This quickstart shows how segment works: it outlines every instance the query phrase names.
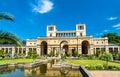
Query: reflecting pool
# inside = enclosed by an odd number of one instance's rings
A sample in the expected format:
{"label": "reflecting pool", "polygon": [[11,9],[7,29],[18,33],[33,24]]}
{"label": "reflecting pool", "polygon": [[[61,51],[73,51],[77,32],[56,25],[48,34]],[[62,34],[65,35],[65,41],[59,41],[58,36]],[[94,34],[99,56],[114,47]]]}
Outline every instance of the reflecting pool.
{"label": "reflecting pool", "polygon": [[26,68],[28,69],[17,67],[12,67],[4,69],[0,69],[0,77],[83,77],[79,70],[70,68],[63,67],[58,69],[57,67],[57,69],[53,68],[52,69],[52,64],[50,63],[46,63],[48,64],[43,64],[37,67],[33,68],[28,68],[30,69]]}

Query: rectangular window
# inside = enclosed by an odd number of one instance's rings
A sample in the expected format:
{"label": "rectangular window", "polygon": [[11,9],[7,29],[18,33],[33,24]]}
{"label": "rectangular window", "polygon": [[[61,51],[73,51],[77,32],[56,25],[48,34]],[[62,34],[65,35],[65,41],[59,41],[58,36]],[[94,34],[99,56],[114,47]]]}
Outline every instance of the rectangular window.
{"label": "rectangular window", "polygon": [[78,26],[78,30],[84,30],[84,26]]}
{"label": "rectangular window", "polygon": [[54,27],[48,27],[49,32],[50,31],[53,31],[54,29]]}
{"label": "rectangular window", "polygon": [[82,36],[82,33],[80,33],[80,36]]}
{"label": "rectangular window", "polygon": [[50,37],[52,37],[52,33],[50,33]]}

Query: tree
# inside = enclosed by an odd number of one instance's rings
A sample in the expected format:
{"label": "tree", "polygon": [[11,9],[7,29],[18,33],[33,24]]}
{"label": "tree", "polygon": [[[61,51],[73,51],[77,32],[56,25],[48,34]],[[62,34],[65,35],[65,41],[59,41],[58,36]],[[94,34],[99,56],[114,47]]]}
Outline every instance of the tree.
{"label": "tree", "polygon": [[32,58],[33,60],[37,58],[38,56],[37,52],[38,51],[32,50],[28,52],[28,58]]}
{"label": "tree", "polygon": [[108,61],[114,60],[113,59],[113,57],[111,53],[105,52],[103,54],[103,59],[106,60],[106,64],[108,65]]}
{"label": "tree", "polygon": [[101,37],[108,37],[108,42],[111,43],[117,44],[120,45],[120,36],[117,35],[117,33],[108,33],[106,34],[105,34]]}
{"label": "tree", "polygon": [[25,44],[26,44],[26,40],[22,40],[22,43]]}
{"label": "tree", "polygon": [[4,55],[4,51],[2,50],[0,50],[0,56],[3,56]]}
{"label": "tree", "polygon": [[[22,42],[18,39],[18,37],[11,33],[10,32],[0,31],[0,44],[14,44],[18,46],[22,46]],[[14,21],[14,17],[10,14],[6,13],[0,13],[0,20],[7,20]]]}
{"label": "tree", "polygon": [[10,14],[6,13],[0,13],[0,20],[7,20],[14,21],[14,17]]}
{"label": "tree", "polygon": [[15,44],[17,46],[22,46],[22,43],[18,37],[11,33],[10,32],[0,31],[0,44]]}

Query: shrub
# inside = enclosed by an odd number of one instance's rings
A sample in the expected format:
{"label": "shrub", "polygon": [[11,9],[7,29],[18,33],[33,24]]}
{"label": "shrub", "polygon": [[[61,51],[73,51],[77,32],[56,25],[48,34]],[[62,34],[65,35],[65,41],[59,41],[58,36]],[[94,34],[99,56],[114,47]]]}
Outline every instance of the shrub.
{"label": "shrub", "polygon": [[52,57],[54,56],[54,52],[52,51],[50,51],[49,56]]}
{"label": "shrub", "polygon": [[60,53],[59,52],[58,50],[56,53],[56,57],[58,57]]}
{"label": "shrub", "polygon": [[111,53],[105,52],[103,54],[103,59],[107,61],[112,61],[113,59],[113,57]]}
{"label": "shrub", "polygon": [[31,51],[29,51],[28,54],[27,58],[29,58],[36,59],[38,56],[37,51],[33,50]]}
{"label": "shrub", "polygon": [[72,52],[70,51],[66,53],[68,54],[67,55],[70,57],[72,56]]}
{"label": "shrub", "polygon": [[85,65],[85,68],[89,70],[96,70],[96,66],[92,65]]}
{"label": "shrub", "polygon": [[66,59],[66,54],[61,54],[61,59],[64,60]]}
{"label": "shrub", "polygon": [[120,66],[115,66],[117,70],[120,70]]}
{"label": "shrub", "polygon": [[120,60],[120,51],[116,54],[115,58],[118,60]]}
{"label": "shrub", "polygon": [[93,55],[88,55],[88,59],[95,59],[95,56]]}
{"label": "shrub", "polygon": [[82,57],[88,57],[88,55],[86,54],[82,54]]}
{"label": "shrub", "polygon": [[74,53],[76,58],[77,55],[78,56],[79,56],[78,51],[75,51]]}
{"label": "shrub", "polygon": [[18,54],[18,57],[16,58],[25,58],[25,54]]}
{"label": "shrub", "polygon": [[103,65],[99,64],[100,65],[96,65],[96,69],[99,70],[100,70],[104,69]]}
{"label": "shrub", "polygon": [[90,70],[96,70],[96,66],[92,65],[90,66]]}
{"label": "shrub", "polygon": [[108,65],[106,63],[104,64],[103,65],[104,69],[108,69]]}
{"label": "shrub", "polygon": [[78,54],[78,57],[82,57],[82,54]]}
{"label": "shrub", "polygon": [[96,52],[96,53],[97,58],[100,54],[100,51],[98,49]]}
{"label": "shrub", "polygon": [[90,68],[90,66],[89,65],[85,65],[85,68],[89,70]]}
{"label": "shrub", "polygon": [[111,70],[115,70],[117,68],[114,66],[108,66],[108,69]]}
{"label": "shrub", "polygon": [[4,51],[2,50],[0,50],[0,55],[1,57],[4,56]]}

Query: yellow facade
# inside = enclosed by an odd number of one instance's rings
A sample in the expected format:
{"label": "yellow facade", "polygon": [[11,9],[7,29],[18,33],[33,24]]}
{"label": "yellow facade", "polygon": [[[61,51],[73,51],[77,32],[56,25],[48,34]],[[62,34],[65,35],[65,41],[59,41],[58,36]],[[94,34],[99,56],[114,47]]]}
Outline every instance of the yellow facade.
{"label": "yellow facade", "polygon": [[77,52],[78,50],[78,54],[93,54],[97,52],[95,51],[104,51],[109,52],[113,54],[118,53],[118,52],[120,49],[120,47],[117,45],[112,44],[108,44],[108,39],[107,37],[103,38],[95,38],[92,36],[86,36],[86,25],[84,24],[77,24],[75,28],[77,29],[70,31],[58,31],[56,25],[48,25],[46,31],[47,29],[46,37],[37,37],[37,39],[27,39],[26,41],[26,45],[20,49],[21,48],[10,45],[0,45],[0,49],[4,49],[5,53],[7,48],[7,52],[9,48],[10,48],[12,52],[12,54],[16,53],[20,54],[18,53],[24,53],[26,56],[29,50],[36,50],[39,55],[42,56],[49,54],[52,50],[53,51],[55,55],[58,51],[59,53],[63,53],[67,54],[68,52],[72,52],[73,57],[76,50]]}

